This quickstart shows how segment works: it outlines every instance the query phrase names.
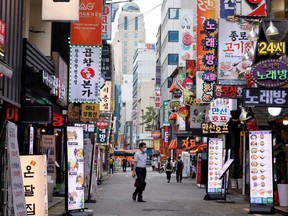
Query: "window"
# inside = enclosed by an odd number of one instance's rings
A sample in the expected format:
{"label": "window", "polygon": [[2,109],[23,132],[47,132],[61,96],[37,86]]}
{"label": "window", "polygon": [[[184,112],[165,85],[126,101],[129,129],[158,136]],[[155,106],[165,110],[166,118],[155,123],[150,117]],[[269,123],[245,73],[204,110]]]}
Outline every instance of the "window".
{"label": "window", "polygon": [[128,17],[126,15],[124,18],[124,30],[127,30],[128,28]]}
{"label": "window", "polygon": [[169,11],[169,19],[179,19],[179,9],[177,8],[170,8]]}
{"label": "window", "polygon": [[178,65],[178,57],[179,59],[178,55],[179,54],[168,54],[168,65]]}
{"label": "window", "polygon": [[135,47],[139,46],[138,45],[138,42],[136,40],[134,43]]}
{"label": "window", "polygon": [[125,48],[124,50],[124,54],[127,54],[127,49]]}
{"label": "window", "polygon": [[168,34],[168,41],[171,42],[179,42],[179,32],[177,31],[169,31]]}
{"label": "window", "polygon": [[137,38],[138,38],[138,33],[135,33],[134,37]]}
{"label": "window", "polygon": [[138,30],[138,17],[135,17],[135,30]]}
{"label": "window", "polygon": [[127,38],[128,36],[128,34],[126,33],[124,33],[124,38]]}

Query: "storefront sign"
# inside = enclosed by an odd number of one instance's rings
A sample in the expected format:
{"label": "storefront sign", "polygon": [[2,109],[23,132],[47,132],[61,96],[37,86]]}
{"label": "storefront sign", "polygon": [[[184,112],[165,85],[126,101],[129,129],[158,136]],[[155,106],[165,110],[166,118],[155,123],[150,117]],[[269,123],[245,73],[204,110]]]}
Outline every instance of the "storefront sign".
{"label": "storefront sign", "polygon": [[168,126],[164,126],[164,148],[167,149],[168,149],[169,141],[169,127]]}
{"label": "storefront sign", "polygon": [[71,25],[71,35],[70,33],[71,44],[75,45],[100,46],[102,45],[102,10],[103,0],[80,0],[79,11],[79,22],[72,22]]}
{"label": "storefront sign", "polygon": [[153,141],[154,151],[160,151],[160,141],[162,140],[158,139],[154,139]]}
{"label": "storefront sign", "polygon": [[232,16],[234,16],[235,4],[235,0],[220,0],[220,18],[234,17]]}
{"label": "storefront sign", "polygon": [[244,54],[250,50],[253,45],[255,49],[256,43],[248,41],[247,35],[252,30],[252,25],[248,22],[243,24],[238,22],[227,21],[226,19],[219,19],[219,47],[218,45],[219,53],[218,78],[219,79],[232,79],[236,80],[241,78],[239,74],[243,73],[252,65],[253,59],[242,61]]}
{"label": "storefront sign", "polygon": [[222,126],[226,124],[230,119],[230,110],[228,106],[222,105],[215,105],[217,106],[212,106],[210,110],[209,111],[209,118],[212,124],[215,124],[217,126]]}
{"label": "storefront sign", "polygon": [[112,82],[110,81],[106,81],[104,86],[100,89],[100,108],[99,106],[100,111],[105,112],[111,112],[112,106],[111,108],[112,94]]}
{"label": "storefront sign", "polygon": [[169,101],[163,101],[163,107],[162,105],[163,109],[163,121],[162,125],[165,126],[170,126],[169,115],[170,117],[169,105]]}
{"label": "storefront sign", "polygon": [[48,161],[47,167],[47,171],[49,175],[56,175],[56,169],[55,165],[56,155],[55,136],[53,135],[42,135],[42,154],[48,155],[47,156],[47,163]]}
{"label": "storefront sign", "polygon": [[242,16],[257,17],[262,16],[260,17],[267,16],[266,9],[266,0],[235,0],[236,5],[235,8],[235,15],[238,16]]}
{"label": "storefront sign", "polygon": [[46,155],[33,155],[29,156],[25,155],[26,156],[20,156],[22,173],[23,180],[24,186],[24,190],[26,203],[27,215],[39,215],[48,216],[48,198],[47,194],[48,190],[47,181],[47,166]]}
{"label": "storefront sign", "polygon": [[154,139],[160,138],[161,136],[161,132],[159,131],[152,131],[151,133],[151,137]]}
{"label": "storefront sign", "polygon": [[68,177],[68,186],[67,184],[68,197],[65,197],[67,205],[68,205],[67,209],[69,210],[84,209],[84,188],[85,184],[84,173],[84,165],[83,136],[83,128],[77,127],[67,126],[67,157],[68,169],[67,173]]}
{"label": "storefront sign", "polygon": [[98,120],[99,116],[99,104],[81,104],[81,121],[84,122],[96,122]]}
{"label": "storefront sign", "polygon": [[105,4],[103,9],[102,18],[102,40],[111,40],[111,34],[112,18],[112,4]]}
{"label": "storefront sign", "polygon": [[9,104],[7,105],[6,114],[6,119],[12,121],[17,122],[18,120],[18,107],[17,107],[13,105]]}
{"label": "storefront sign", "polygon": [[105,81],[107,81],[111,80],[111,48],[110,44],[104,44],[106,43],[102,44],[102,48],[101,65],[101,72],[104,76],[105,77]]}
{"label": "storefront sign", "polygon": [[249,135],[250,169],[250,205],[268,205],[273,206],[273,185],[274,181],[273,176],[273,167],[272,158],[273,154],[272,149],[272,131],[267,130],[265,131],[249,131]]}
{"label": "storefront sign", "polygon": [[107,138],[108,133],[108,129],[106,128],[107,129],[102,129],[98,128],[97,131],[97,143],[100,144],[108,144],[107,142],[108,140],[108,136]]}
{"label": "storefront sign", "polygon": [[84,132],[88,132],[92,133],[96,132],[96,125],[94,124],[77,123],[76,124],[74,121],[73,126],[78,127],[83,127]]}
{"label": "storefront sign", "polygon": [[288,107],[288,89],[278,89],[280,88],[273,89],[269,89],[249,88],[244,88],[243,91],[243,106],[246,107],[252,106],[253,107]]}
{"label": "storefront sign", "polygon": [[244,86],[227,85],[223,85],[215,84],[214,87],[214,97],[217,98],[228,98],[233,99],[242,98],[242,94],[243,88]]}
{"label": "storefront sign", "polygon": [[202,71],[197,71],[196,74],[196,101],[198,104],[201,103],[210,103],[213,99],[213,89],[214,83],[212,82],[204,82],[203,78],[204,72]]}
{"label": "storefront sign", "polygon": [[53,113],[53,126],[56,127],[63,127],[65,123],[65,119],[62,115],[55,113]]}
{"label": "storefront sign", "polygon": [[160,108],[161,104],[161,88],[159,87],[155,87],[155,108]]}
{"label": "storefront sign", "polygon": [[223,165],[223,140],[219,138],[209,138],[208,143],[208,176],[207,193],[222,193],[222,179],[219,179],[220,175],[219,172],[221,169]]}
{"label": "storefront sign", "polygon": [[288,83],[288,65],[284,62],[277,59],[271,59],[267,60],[264,60],[258,63],[254,66],[253,66],[251,70],[251,74],[252,78],[258,85],[266,87],[277,87],[282,86]]}
{"label": "storefront sign", "polygon": [[206,108],[205,106],[191,106],[190,109],[190,128],[195,129],[199,129],[201,128],[201,124],[203,120],[204,122],[205,115],[204,113]]}
{"label": "storefront sign", "polygon": [[11,181],[9,185],[8,200],[7,205],[8,207],[11,211],[11,215],[21,215],[26,216],[27,214],[25,197],[23,180],[21,171],[21,167],[18,141],[17,136],[17,125],[9,121],[6,127],[7,147],[8,152],[7,155],[8,157],[9,179]]}
{"label": "storefront sign", "polygon": [[101,55],[100,47],[76,46],[71,46],[70,61],[70,72],[69,76],[70,80],[69,81],[70,85],[69,94],[69,102],[82,103],[98,103],[99,99],[100,87],[99,83],[100,81],[100,69],[99,65],[101,65],[100,57]]}
{"label": "storefront sign", "polygon": [[225,124],[221,126],[216,126],[216,125],[209,122],[210,123],[202,123],[202,134],[222,134],[229,133],[228,124]]}
{"label": "storefront sign", "polygon": [[282,56],[286,54],[286,42],[282,41],[284,42],[276,41],[272,41],[268,43],[265,41],[260,41],[262,42],[258,42],[258,54],[259,56],[264,55],[278,55]]}
{"label": "storefront sign", "polygon": [[[4,57],[5,49],[5,43],[6,29],[6,25],[4,21],[0,19],[0,52]],[[1,70],[0,72],[1,74]]]}

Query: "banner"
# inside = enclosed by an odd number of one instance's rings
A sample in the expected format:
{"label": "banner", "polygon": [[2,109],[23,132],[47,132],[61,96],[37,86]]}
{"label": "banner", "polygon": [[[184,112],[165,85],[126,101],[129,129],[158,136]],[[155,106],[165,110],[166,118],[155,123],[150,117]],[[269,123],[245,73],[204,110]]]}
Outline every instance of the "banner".
{"label": "banner", "polygon": [[83,138],[83,127],[77,127],[67,126],[67,155],[68,171],[67,169],[68,182],[67,189],[68,193],[65,198],[66,198],[68,205],[68,210],[84,209],[84,188],[85,184],[84,167],[84,161]]}
{"label": "banner", "polygon": [[22,177],[23,175],[24,188],[26,203],[27,215],[39,215],[48,216],[48,197],[47,192],[48,188],[47,183],[47,166],[46,155],[29,155],[24,156],[20,156],[21,161]]}
{"label": "banner", "polygon": [[100,58],[101,54],[101,50],[100,47],[76,46],[70,46],[71,51],[70,54],[70,63],[69,86],[69,102],[80,103],[98,103],[99,99],[100,87],[99,83],[100,81],[100,68],[101,62]]}
{"label": "banner", "polygon": [[55,163],[56,155],[55,136],[53,135],[42,135],[42,154],[45,154],[47,157],[47,171],[49,175],[56,176],[56,170]]}

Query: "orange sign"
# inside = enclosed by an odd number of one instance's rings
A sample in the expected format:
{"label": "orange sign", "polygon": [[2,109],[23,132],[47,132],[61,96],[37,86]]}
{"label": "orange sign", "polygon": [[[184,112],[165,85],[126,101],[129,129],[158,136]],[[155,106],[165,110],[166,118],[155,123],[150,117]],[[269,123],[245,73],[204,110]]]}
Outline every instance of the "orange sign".
{"label": "orange sign", "polygon": [[87,45],[98,46],[102,45],[102,0],[80,0],[79,13],[79,22],[75,23],[71,23],[71,32],[70,39],[71,44],[78,45]]}
{"label": "orange sign", "polygon": [[197,0],[197,42],[198,40],[197,47],[197,54],[196,56],[197,60],[196,64],[197,68],[197,70],[205,70],[207,69],[204,65],[202,61],[203,56],[207,53],[214,53],[214,51],[210,50],[204,50],[203,46],[201,42],[201,41],[205,39],[206,35],[207,34],[203,34],[204,30],[204,26],[203,25],[205,20],[209,18],[215,19],[215,4],[216,4],[215,0],[205,1],[207,0]]}

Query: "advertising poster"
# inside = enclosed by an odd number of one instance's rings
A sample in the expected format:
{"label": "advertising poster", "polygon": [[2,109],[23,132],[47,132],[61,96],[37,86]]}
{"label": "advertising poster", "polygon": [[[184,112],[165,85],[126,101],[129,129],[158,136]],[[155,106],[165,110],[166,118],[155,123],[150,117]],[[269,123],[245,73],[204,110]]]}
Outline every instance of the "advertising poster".
{"label": "advertising poster", "polygon": [[222,168],[223,164],[223,140],[219,138],[210,138],[208,141],[208,180],[207,193],[222,193],[222,181],[223,180],[219,179],[220,175],[219,172]]}
{"label": "advertising poster", "polygon": [[261,131],[249,131],[249,137],[250,173],[250,205],[261,204],[269,205],[273,205],[273,165],[272,154],[273,156],[272,149],[272,131],[268,130]]}
{"label": "advertising poster", "polygon": [[23,181],[21,167],[19,152],[18,140],[17,137],[17,125],[11,122],[8,122],[7,127],[7,136],[6,134],[7,139],[8,161],[9,169],[10,173],[9,180],[10,185],[9,186],[8,208],[10,211],[10,215],[27,215],[26,205]]}
{"label": "advertising poster", "polygon": [[[256,43],[250,42],[247,37],[248,33],[252,30],[252,26],[249,22],[243,23],[228,21],[225,19],[219,19],[219,40],[218,51],[219,49],[218,60],[219,63],[218,68],[218,79],[237,79],[244,80],[245,76],[244,77],[246,69],[251,66],[253,62],[253,59],[245,60],[243,61],[244,54],[250,50],[253,45],[255,50]],[[258,28],[255,28],[256,33]]]}
{"label": "advertising poster", "polygon": [[48,188],[47,183],[47,168],[46,155],[26,155],[24,156],[20,156],[22,173],[23,180],[24,186],[24,190],[26,203],[27,215],[39,215],[48,216],[48,197],[47,192]]}
{"label": "advertising poster", "polygon": [[68,210],[84,209],[84,188],[85,184],[84,167],[83,132],[83,127],[77,127],[67,126],[67,152],[68,174],[67,172],[68,178],[68,197],[65,198],[68,200]]}
{"label": "advertising poster", "polygon": [[194,46],[196,41],[195,34],[193,31],[193,16],[191,12],[191,10],[185,9],[181,9],[180,12],[180,22],[179,39],[180,45],[179,62],[179,66],[185,66],[186,64],[186,60],[195,59],[195,56],[191,56],[193,55],[193,44]]}
{"label": "advertising poster", "polygon": [[235,15],[237,16],[241,16],[258,17],[267,16],[266,7],[266,1],[268,0],[235,0]]}
{"label": "advertising poster", "polygon": [[190,154],[187,152],[182,152],[182,158],[184,166],[183,171],[183,177],[189,177],[190,173]]}
{"label": "advertising poster", "polygon": [[75,46],[70,46],[70,63],[69,86],[69,102],[84,103],[98,103],[99,99],[100,89],[100,79],[101,51],[101,47]]}
{"label": "advertising poster", "polygon": [[55,152],[55,136],[53,135],[42,135],[42,153],[46,155],[47,157],[47,171],[49,175],[53,175],[54,176],[56,175],[55,160],[56,153]]}

